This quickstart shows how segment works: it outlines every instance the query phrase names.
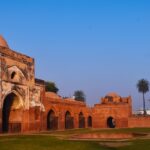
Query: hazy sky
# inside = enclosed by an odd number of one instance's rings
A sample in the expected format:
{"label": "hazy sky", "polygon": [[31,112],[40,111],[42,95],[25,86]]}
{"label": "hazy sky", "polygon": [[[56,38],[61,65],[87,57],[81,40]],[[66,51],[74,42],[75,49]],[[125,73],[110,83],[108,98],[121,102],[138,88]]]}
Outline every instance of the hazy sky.
{"label": "hazy sky", "polygon": [[[0,33],[7,39],[9,46],[13,49],[26,54],[35,58],[36,62],[36,77],[46,80],[50,80],[55,82],[60,90],[59,94],[63,96],[72,96],[75,90],[83,90],[86,95],[88,104],[99,103],[99,99],[110,92],[116,92],[122,96],[126,96],[131,95],[133,99],[134,108],[140,108],[142,105],[142,98],[136,88],[136,84],[139,79],[143,78],[150,80],[150,0],[4,0],[0,2]],[[146,99],[150,99],[150,92],[146,94]],[[147,107],[150,107],[150,102],[147,100]]]}

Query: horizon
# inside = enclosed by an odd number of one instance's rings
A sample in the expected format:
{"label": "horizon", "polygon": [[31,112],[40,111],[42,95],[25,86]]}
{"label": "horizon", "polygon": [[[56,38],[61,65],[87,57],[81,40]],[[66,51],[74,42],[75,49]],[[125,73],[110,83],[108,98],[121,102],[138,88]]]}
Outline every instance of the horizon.
{"label": "horizon", "polygon": [[[146,0],[142,1],[125,1],[113,0],[99,1],[83,0],[82,2],[78,0],[74,1],[65,0],[63,1],[58,0],[54,2],[46,0],[44,2],[41,0],[21,1],[17,0],[11,1],[8,0],[1,2],[2,7],[0,11],[0,15],[3,20],[0,25],[1,30],[0,34],[3,35],[11,49],[35,58],[35,76],[41,79],[55,82],[59,90],[59,94],[63,96],[72,97],[75,90],[83,90],[87,99],[87,104],[92,105],[100,102],[100,97],[104,97],[107,93],[114,92],[123,97],[132,96],[134,110],[142,107],[142,94],[137,91],[136,84],[142,78],[150,80],[150,71],[147,66],[150,64],[150,46],[149,42],[150,36],[150,19],[149,21],[150,13],[150,2]],[[150,99],[150,91],[146,95],[146,104],[147,108],[150,108],[150,102],[147,100]]]}

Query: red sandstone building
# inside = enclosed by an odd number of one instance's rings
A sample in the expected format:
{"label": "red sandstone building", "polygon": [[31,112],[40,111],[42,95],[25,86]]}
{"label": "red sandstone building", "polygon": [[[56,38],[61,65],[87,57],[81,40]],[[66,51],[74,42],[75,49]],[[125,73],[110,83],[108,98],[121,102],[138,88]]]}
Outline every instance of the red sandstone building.
{"label": "red sandstone building", "polygon": [[45,92],[45,85],[44,81],[35,78],[34,69],[34,59],[20,53],[14,51],[9,48],[7,42],[0,35],[0,133],[7,132],[21,132],[53,130],[60,130],[76,128],[109,128],[140,127],[150,127],[150,117],[136,117],[132,115],[132,102],[131,97],[122,97],[114,93],[109,93],[103,98],[99,104],[95,104],[92,108],[87,107],[85,103],[77,101],[71,98],[65,99],[59,96],[54,93],[49,92]]}

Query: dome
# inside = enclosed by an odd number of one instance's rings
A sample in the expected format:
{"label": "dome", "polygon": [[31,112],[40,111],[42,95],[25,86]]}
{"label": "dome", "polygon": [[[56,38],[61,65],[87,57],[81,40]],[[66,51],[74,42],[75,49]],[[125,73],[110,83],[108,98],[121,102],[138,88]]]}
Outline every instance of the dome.
{"label": "dome", "polygon": [[7,48],[9,48],[9,47],[5,39],[0,35],[0,46]]}
{"label": "dome", "polygon": [[46,97],[56,99],[60,99],[61,97],[55,93],[53,92],[46,92]]}
{"label": "dome", "polygon": [[112,93],[109,93],[105,96],[116,97],[121,97],[119,95],[114,92],[110,92]]}

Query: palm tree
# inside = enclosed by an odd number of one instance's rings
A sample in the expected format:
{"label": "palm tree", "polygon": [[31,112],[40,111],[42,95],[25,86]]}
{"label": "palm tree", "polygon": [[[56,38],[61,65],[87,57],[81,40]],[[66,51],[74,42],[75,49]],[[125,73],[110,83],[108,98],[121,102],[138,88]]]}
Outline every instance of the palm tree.
{"label": "palm tree", "polygon": [[138,81],[137,85],[138,91],[142,93],[143,95],[143,105],[144,115],[146,115],[145,102],[145,93],[149,91],[149,81],[145,80],[146,79],[142,79]]}

